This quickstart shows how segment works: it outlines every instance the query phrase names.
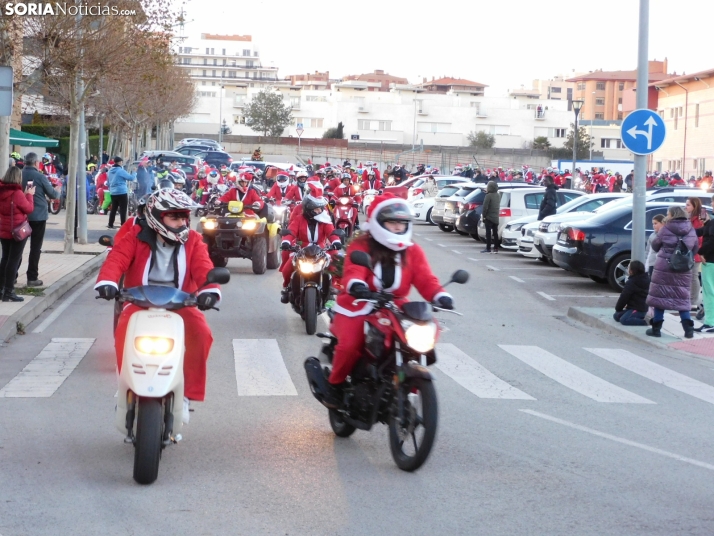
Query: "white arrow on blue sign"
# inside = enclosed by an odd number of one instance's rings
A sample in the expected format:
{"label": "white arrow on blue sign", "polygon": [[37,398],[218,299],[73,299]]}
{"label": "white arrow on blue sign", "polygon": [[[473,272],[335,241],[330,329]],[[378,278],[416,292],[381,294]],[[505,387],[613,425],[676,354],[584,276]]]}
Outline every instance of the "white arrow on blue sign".
{"label": "white arrow on blue sign", "polygon": [[653,153],[661,147],[666,137],[666,127],[661,117],[654,111],[647,109],[639,109],[633,111],[626,117],[621,126],[621,138],[625,146],[633,153],[639,155],[647,155]]}

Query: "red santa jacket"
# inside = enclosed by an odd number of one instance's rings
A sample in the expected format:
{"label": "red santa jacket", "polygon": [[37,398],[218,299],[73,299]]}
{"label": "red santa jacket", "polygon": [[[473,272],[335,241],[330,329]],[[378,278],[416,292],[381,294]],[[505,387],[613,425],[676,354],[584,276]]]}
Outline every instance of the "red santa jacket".
{"label": "red santa jacket", "polygon": [[0,238],[8,240],[12,238],[12,231],[27,221],[28,215],[32,213],[34,208],[34,195],[23,193],[22,186],[18,184],[5,183],[0,182]]}
{"label": "red santa jacket", "polygon": [[347,188],[341,185],[332,191],[336,197],[340,197],[344,196],[355,197],[355,198],[359,197],[359,188],[355,185],[349,185]]}
{"label": "red santa jacket", "polygon": [[344,258],[343,274],[344,290],[338,295],[334,311],[349,317],[368,315],[373,310],[373,304],[365,302],[354,303],[356,299],[348,293],[353,284],[361,283],[367,285],[371,291],[379,291],[384,290],[393,294],[398,305],[407,301],[412,285],[416,287],[417,291],[427,300],[432,302],[442,296],[447,295],[437,278],[432,272],[425,254],[420,245],[414,244],[397,255],[397,263],[395,270],[394,282],[391,287],[383,289],[379,279],[382,274],[381,264],[377,263],[374,267],[374,274],[367,268],[353,264],[350,260],[351,251],[362,251],[369,253],[368,239],[364,238],[351,241]]}
{"label": "red santa jacket", "polygon": [[284,237],[282,243],[286,243],[292,246],[299,240],[304,246],[308,244],[316,244],[321,247],[327,247],[328,245],[340,242],[340,237],[334,234],[335,230],[332,223],[327,223],[317,222],[314,232],[310,232],[309,222],[304,216],[301,211],[296,211],[295,217],[290,220],[288,228],[290,234]]}
{"label": "red santa jacket", "polygon": [[276,204],[280,204],[282,200],[287,194],[290,188],[289,184],[283,190],[277,182],[273,186],[268,193],[267,197],[275,199]]}
{"label": "red santa jacket", "polygon": [[375,176],[375,178],[370,181],[368,177],[363,174],[362,186],[362,190],[366,190],[370,189],[381,190],[382,186],[381,180]]}
{"label": "red santa jacket", "polygon": [[[148,284],[152,253],[152,243],[156,238],[156,234],[144,223],[130,227],[120,240],[116,241],[101,268],[94,288],[104,285],[111,285],[118,289],[118,283],[122,275],[125,275],[124,287],[129,288]],[[191,230],[187,242],[180,246],[176,261],[178,287],[185,292],[194,293],[206,280],[208,272],[213,268],[206,245],[198,232]],[[221,292],[219,285],[211,284],[201,289],[198,293],[213,292],[220,296]],[[126,222],[122,229],[130,223]]]}
{"label": "red santa jacket", "polygon": [[220,198],[220,202],[225,203],[232,201],[242,201],[244,206],[244,212],[249,215],[255,215],[252,209],[245,208],[255,203],[259,205],[258,211],[264,207],[264,202],[258,192],[254,188],[250,187],[247,189],[245,193],[241,192],[238,188],[233,187]]}
{"label": "red santa jacket", "polygon": [[325,190],[328,191],[333,191],[337,188],[341,186],[341,178],[336,177],[326,182],[328,183],[325,186]]}
{"label": "red santa jacket", "polygon": [[296,184],[289,186],[285,196],[285,199],[298,203],[302,202],[304,195],[309,194],[310,190],[306,182],[303,189],[301,189],[298,184]]}
{"label": "red santa jacket", "polygon": [[104,189],[108,189],[107,180],[108,180],[108,176],[106,171],[99,173],[96,178],[96,188],[98,189],[102,188]]}

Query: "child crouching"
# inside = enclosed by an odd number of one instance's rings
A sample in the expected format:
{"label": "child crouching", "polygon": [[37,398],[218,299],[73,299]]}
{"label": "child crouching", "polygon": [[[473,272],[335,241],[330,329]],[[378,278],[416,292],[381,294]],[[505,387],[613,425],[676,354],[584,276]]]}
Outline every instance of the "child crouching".
{"label": "child crouching", "polygon": [[650,283],[649,277],[645,271],[643,263],[639,261],[632,261],[629,266],[629,276],[616,305],[616,311],[613,316],[614,319],[624,325],[635,326],[643,326],[647,325],[645,319],[648,309],[646,302]]}

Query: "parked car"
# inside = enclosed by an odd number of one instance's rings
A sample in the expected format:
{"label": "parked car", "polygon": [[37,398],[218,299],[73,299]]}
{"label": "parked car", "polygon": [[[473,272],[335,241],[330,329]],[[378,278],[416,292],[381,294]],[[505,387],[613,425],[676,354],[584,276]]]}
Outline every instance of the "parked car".
{"label": "parked car", "polygon": [[223,165],[230,166],[233,160],[231,156],[227,153],[223,151],[210,151],[198,153],[194,156],[201,158],[204,162],[210,166],[214,166],[217,168]]}
{"label": "parked car", "polygon": [[454,193],[459,190],[458,184],[448,184],[439,190],[436,196],[432,197],[413,198],[408,201],[415,219],[418,221],[425,221],[433,225],[437,225],[431,218],[434,204],[436,199],[449,197]]}
{"label": "parked car", "polygon": [[216,141],[211,139],[191,138],[186,138],[177,143],[176,149],[186,146],[191,145],[199,145],[212,147],[216,150],[224,150],[222,146]]}
{"label": "parked car", "polygon": [[[522,217],[528,215],[537,215],[545,193],[545,187],[538,187],[537,191],[521,189],[511,190],[508,196],[502,197],[501,201],[499,219],[499,236],[503,236],[504,230],[506,226],[512,219]],[[556,190],[557,206],[563,205],[573,199],[584,195],[584,192],[576,190],[561,189]],[[485,239],[485,226],[481,220],[478,227],[478,235],[480,239]],[[515,243],[511,244],[505,244],[515,246],[518,244]]]}
{"label": "parked car", "polygon": [[[458,216],[457,203],[462,202],[464,198],[475,190],[485,188],[484,184],[476,184],[478,183],[468,182],[455,183],[460,188],[450,196],[445,198],[436,198],[432,210],[431,220],[439,226],[440,230],[447,232],[452,232],[455,228],[455,222]],[[464,233],[459,231],[460,234]]]}
{"label": "parked car", "polygon": [[[558,235],[558,239],[552,251],[554,263],[564,269],[586,276],[599,283],[608,283],[616,291],[621,291],[626,281],[631,253],[632,231],[632,206],[625,206],[603,211],[586,220],[563,225]],[[653,231],[651,221],[656,214],[666,215],[668,208],[674,203],[657,201],[646,203],[645,217],[647,238]],[[711,214],[711,206],[706,208]],[[684,207],[682,203],[675,204]]]}
{"label": "parked car", "polygon": [[[502,248],[516,250],[527,256],[538,258],[541,253],[530,253],[533,249],[533,236],[539,225],[536,214],[511,220],[504,228],[502,235]],[[613,193],[609,192],[583,195],[557,207],[555,215],[577,212],[585,213],[584,219],[590,216],[592,212],[603,205],[629,195],[625,193]]]}
{"label": "parked car", "polygon": [[206,145],[193,144],[175,148],[175,152],[186,155],[198,155],[201,153],[220,150],[214,147]]}
{"label": "parked car", "polygon": [[[462,234],[467,234],[479,241],[478,228],[479,223],[483,210],[483,201],[486,195],[486,184],[478,183],[479,188],[467,196],[457,207],[459,211],[459,217],[456,222],[456,230]],[[499,189],[499,195],[500,203],[503,204],[508,202],[503,199],[504,195],[508,198],[512,189],[527,188],[539,188],[537,187],[523,183],[504,183],[503,189]]]}

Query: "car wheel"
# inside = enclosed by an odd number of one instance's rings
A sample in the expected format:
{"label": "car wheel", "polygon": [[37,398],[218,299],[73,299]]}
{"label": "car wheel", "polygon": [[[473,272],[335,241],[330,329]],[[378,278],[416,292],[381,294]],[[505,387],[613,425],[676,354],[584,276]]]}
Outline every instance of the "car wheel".
{"label": "car wheel", "polygon": [[607,280],[613,290],[620,292],[624,287],[628,272],[629,265],[631,260],[630,253],[625,253],[618,255],[610,261],[607,272]]}
{"label": "car wheel", "polygon": [[436,225],[432,218],[432,208],[430,208],[427,213],[426,216],[426,221],[431,225]]}
{"label": "car wheel", "polygon": [[438,224],[439,229],[444,232],[452,232],[454,229],[454,227],[449,225],[442,224]]}

